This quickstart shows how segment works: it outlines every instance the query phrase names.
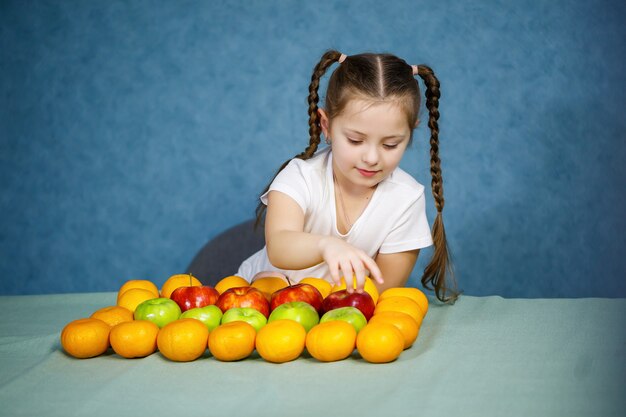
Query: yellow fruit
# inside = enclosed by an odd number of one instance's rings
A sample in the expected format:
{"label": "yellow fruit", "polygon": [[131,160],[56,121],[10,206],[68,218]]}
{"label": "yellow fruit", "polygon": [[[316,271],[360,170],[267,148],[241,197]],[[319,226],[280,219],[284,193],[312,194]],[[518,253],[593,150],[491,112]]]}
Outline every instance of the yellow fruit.
{"label": "yellow fruit", "polygon": [[74,357],[83,359],[97,356],[105,352],[109,346],[109,335],[111,327],[103,321],[95,318],[83,318],[68,323],[63,329],[61,333],[61,344],[66,353]]}
{"label": "yellow fruit", "polygon": [[219,326],[209,333],[208,346],[209,350],[214,357],[221,361],[234,361],[241,360],[248,357],[253,351],[255,347],[256,331],[254,327],[248,323],[243,321],[233,321]]}
{"label": "yellow fruit", "polygon": [[263,277],[255,280],[251,285],[251,286],[260,290],[266,297],[270,301],[273,293],[278,290],[287,287],[288,283],[280,278],[274,277]]}
{"label": "yellow fruit", "polygon": [[374,315],[384,311],[397,311],[406,313],[410,316],[421,326],[423,318],[423,312],[417,303],[408,297],[398,296],[392,296],[379,301],[375,308]]}
{"label": "yellow fruit", "polygon": [[332,285],[327,281],[323,279],[319,278],[312,277],[308,277],[299,281],[299,283],[303,283],[311,285],[317,288],[321,294],[324,299],[331,293],[332,289]]}
{"label": "yellow fruit", "polygon": [[164,298],[170,298],[172,292],[180,287],[187,286],[202,286],[201,282],[190,274],[179,274],[171,276],[167,279],[161,288],[160,295]]}
{"label": "yellow fruit", "polygon": [[[365,278],[364,291],[367,292],[371,296],[375,304],[377,303],[379,297],[379,293],[377,288],[374,282],[371,278],[367,277]],[[335,292],[346,289],[347,287],[346,283],[344,278],[342,276],[340,285],[333,285],[331,292]],[[353,289],[356,289],[356,277],[353,281]]]}
{"label": "yellow fruit", "polygon": [[222,279],[216,284],[214,288],[221,294],[230,288],[250,286],[250,283],[243,278],[238,276],[229,276]]}
{"label": "yellow fruit", "polygon": [[201,321],[191,318],[182,318],[169,323],[159,330],[157,338],[157,345],[160,352],[167,358],[173,361],[185,362],[195,360],[201,356],[206,350],[209,333],[208,329]]}
{"label": "yellow fruit", "polygon": [[100,309],[94,312],[90,317],[91,318],[99,319],[103,321],[112,327],[122,322],[131,321],[133,320],[133,312],[126,308],[121,306],[109,306]]}
{"label": "yellow fruit", "polygon": [[412,317],[405,313],[397,311],[387,311],[383,312],[379,312],[370,319],[370,323],[378,323],[378,322],[391,324],[398,328],[402,332],[404,339],[404,349],[410,348],[418,336],[420,326],[418,324]]}
{"label": "yellow fruit", "polygon": [[159,298],[159,291],[156,285],[152,282],[148,280],[129,280],[124,283],[119,289],[117,297],[118,301],[122,294],[126,291],[132,288],[137,288],[144,289],[150,291],[155,295],[154,298]]}
{"label": "yellow fruit", "polygon": [[110,344],[114,351],[119,355],[125,358],[138,358],[147,356],[155,352],[157,347],[157,338],[159,331],[159,327],[151,321],[145,320],[138,320],[119,323],[111,329],[110,338]]}
{"label": "yellow fruit", "polygon": [[361,329],[357,336],[356,346],[359,353],[366,361],[373,363],[385,363],[390,362],[398,358],[404,349],[404,336],[398,328],[391,324],[378,322],[369,323]]}
{"label": "yellow fruit", "polygon": [[351,355],[355,348],[357,333],[355,329],[350,323],[340,320],[334,320],[315,325],[307,334],[306,339],[306,347],[308,352],[317,360],[326,362],[342,360]]}
{"label": "yellow fruit", "polygon": [[131,288],[124,292],[120,297],[117,304],[120,306],[125,308],[132,312],[134,312],[137,306],[143,302],[150,299],[157,298],[151,291],[145,289],[137,288]]}
{"label": "yellow fruit", "polygon": [[417,288],[411,287],[393,287],[385,290],[380,294],[379,301],[389,297],[398,296],[402,296],[410,298],[417,303],[420,307],[422,311],[424,316],[428,313],[429,302],[427,296],[423,292]]}
{"label": "yellow fruit", "polygon": [[292,320],[277,320],[269,323],[261,328],[258,332],[256,338],[256,347],[257,351],[262,358],[267,361],[277,363],[283,363],[297,359],[301,354],[305,347],[306,335],[306,329],[299,323]]}

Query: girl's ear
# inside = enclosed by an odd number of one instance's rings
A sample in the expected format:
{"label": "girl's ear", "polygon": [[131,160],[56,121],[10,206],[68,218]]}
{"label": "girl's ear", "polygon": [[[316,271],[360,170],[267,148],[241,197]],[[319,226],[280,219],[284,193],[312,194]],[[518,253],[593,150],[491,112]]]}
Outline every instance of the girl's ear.
{"label": "girl's ear", "polygon": [[326,113],[322,108],[318,108],[317,112],[320,118],[320,125],[322,129],[323,135],[324,133],[325,138],[329,138],[329,121],[328,117]]}
{"label": "girl's ear", "polygon": [[417,119],[416,123],[415,124],[414,128],[417,128],[420,123],[420,119]]}

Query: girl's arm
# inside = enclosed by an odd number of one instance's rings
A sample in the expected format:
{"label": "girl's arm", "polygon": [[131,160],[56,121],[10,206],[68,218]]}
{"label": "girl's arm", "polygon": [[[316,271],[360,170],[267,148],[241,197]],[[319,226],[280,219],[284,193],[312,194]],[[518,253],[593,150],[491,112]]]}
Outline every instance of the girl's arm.
{"label": "girl's arm", "polygon": [[388,288],[405,286],[410,274],[413,269],[419,255],[419,249],[414,250],[388,254],[378,254],[376,257],[376,262],[382,273],[385,278],[385,282],[381,284],[377,284],[377,287],[381,292]]}
{"label": "girl's arm", "polygon": [[285,194],[277,191],[271,191],[268,196],[268,204],[265,223],[265,233],[268,257],[271,263],[278,268],[292,270],[305,269],[326,261],[332,278],[335,283],[339,285],[341,276],[345,276],[348,290],[353,288],[352,281],[355,276],[357,283],[357,289],[363,289],[365,280],[365,271],[369,270],[374,280],[382,284],[382,275],[375,261],[364,252],[338,238],[331,236],[317,235],[304,232],[304,214],[301,208],[292,198]]}

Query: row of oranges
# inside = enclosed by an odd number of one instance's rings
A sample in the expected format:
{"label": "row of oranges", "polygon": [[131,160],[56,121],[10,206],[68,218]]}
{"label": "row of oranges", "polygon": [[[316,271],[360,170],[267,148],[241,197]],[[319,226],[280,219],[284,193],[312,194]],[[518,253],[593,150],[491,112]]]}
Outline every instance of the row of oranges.
{"label": "row of oranges", "polygon": [[[367,325],[357,333],[353,326],[343,321],[332,321],[316,325],[307,333],[299,323],[288,320],[281,320],[269,323],[257,332],[247,322],[233,322],[221,325],[209,332],[204,324],[194,319],[179,319],[159,329],[157,325],[149,321],[132,319],[134,308],[144,300],[160,296],[167,297],[180,286],[193,285],[202,285],[197,279],[188,275],[175,275],[166,281],[160,291],[152,282],[145,280],[132,280],[125,283],[118,292],[118,305],[103,308],[93,313],[90,318],[76,320],[68,324],[62,331],[61,342],[64,349],[70,355],[81,358],[93,357],[104,353],[110,347],[120,356],[127,358],[147,357],[158,349],[163,356],[173,361],[189,361],[197,359],[205,353],[207,347],[214,358],[224,361],[240,360],[247,357],[256,349],[260,356],[267,361],[280,363],[295,359],[301,355],[305,347],[312,356],[321,361],[332,361],[344,359],[352,354],[355,348],[364,359],[370,362],[388,362],[395,359],[416,340],[422,320],[428,309],[428,300],[422,292],[415,288],[391,288],[379,295],[370,279],[365,289],[378,301],[375,314]],[[219,293],[236,286],[251,285],[239,277],[226,277],[215,286]],[[325,281],[317,278],[308,278],[308,283],[327,293],[338,290]],[[273,287],[281,285],[275,280],[263,278],[257,287],[263,291],[275,291]]]}

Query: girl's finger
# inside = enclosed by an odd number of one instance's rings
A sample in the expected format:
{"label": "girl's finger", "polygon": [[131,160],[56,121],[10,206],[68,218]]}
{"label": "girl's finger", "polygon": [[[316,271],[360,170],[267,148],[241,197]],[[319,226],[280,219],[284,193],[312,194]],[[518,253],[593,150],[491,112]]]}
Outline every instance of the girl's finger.
{"label": "girl's finger", "polygon": [[328,264],[331,277],[331,278],[335,284],[336,285],[340,285],[340,279],[338,267],[335,263],[330,263]]}
{"label": "girl's finger", "polygon": [[363,292],[365,281],[365,270],[364,265],[361,259],[357,259],[355,264],[353,262],[353,266],[355,273],[354,277],[356,281],[356,291],[360,293],[361,292]]}
{"label": "girl's finger", "polygon": [[374,260],[368,257],[364,259],[364,262],[368,268],[369,271],[371,276],[374,280],[380,284],[384,284],[384,280],[381,272],[378,266]]}
{"label": "girl's finger", "polygon": [[352,266],[350,262],[346,260],[341,262],[340,265],[344,280],[346,284],[346,289],[348,293],[352,293],[353,291],[353,270]]}

